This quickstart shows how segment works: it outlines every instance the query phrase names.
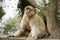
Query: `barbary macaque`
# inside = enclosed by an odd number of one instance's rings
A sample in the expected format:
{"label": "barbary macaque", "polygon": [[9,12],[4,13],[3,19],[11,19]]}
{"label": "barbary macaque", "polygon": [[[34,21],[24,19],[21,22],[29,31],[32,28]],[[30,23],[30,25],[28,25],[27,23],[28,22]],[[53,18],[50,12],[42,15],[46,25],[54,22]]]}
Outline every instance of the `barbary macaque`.
{"label": "barbary macaque", "polygon": [[29,23],[29,25],[31,29],[31,31],[28,37],[29,40],[29,38],[31,39],[34,38],[32,39],[37,39],[39,36],[40,38],[44,36],[46,32],[45,30],[45,26],[44,22],[40,16],[39,16],[35,13],[35,9],[31,6],[29,6],[25,7],[25,11],[24,9],[26,15],[27,15]]}
{"label": "barbary macaque", "polygon": [[16,33],[15,32],[13,36],[19,36],[24,32],[26,28],[31,30],[27,38],[27,40],[32,39],[37,39],[39,37],[40,38],[44,36],[46,34],[44,21],[43,20],[40,16],[36,14],[35,9],[31,6],[26,6],[24,10],[24,14],[22,19],[21,22],[20,27],[20,31],[19,29]]}

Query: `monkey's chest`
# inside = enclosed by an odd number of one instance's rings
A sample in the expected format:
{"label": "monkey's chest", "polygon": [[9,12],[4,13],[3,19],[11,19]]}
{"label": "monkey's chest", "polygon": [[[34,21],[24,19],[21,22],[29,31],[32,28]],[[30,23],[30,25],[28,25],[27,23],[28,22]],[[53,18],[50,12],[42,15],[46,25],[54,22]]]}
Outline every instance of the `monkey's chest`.
{"label": "monkey's chest", "polygon": [[30,20],[29,22],[29,26],[32,27],[36,26],[40,24],[38,20]]}
{"label": "monkey's chest", "polygon": [[[29,21],[29,25],[32,29],[32,27],[35,27],[39,29],[40,28],[42,28],[43,24],[41,20],[39,19],[32,19]],[[43,26],[43,28],[44,28],[44,27]]]}

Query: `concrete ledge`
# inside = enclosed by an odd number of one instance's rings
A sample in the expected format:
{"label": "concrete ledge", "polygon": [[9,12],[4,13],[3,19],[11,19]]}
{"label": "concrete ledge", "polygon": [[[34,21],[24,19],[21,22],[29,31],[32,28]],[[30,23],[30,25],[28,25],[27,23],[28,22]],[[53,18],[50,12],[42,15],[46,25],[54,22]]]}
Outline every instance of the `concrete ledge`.
{"label": "concrete ledge", "polygon": [[0,35],[0,40],[26,40],[26,37],[6,37],[9,35]]}
{"label": "concrete ledge", "polygon": [[[0,40],[26,40],[26,37],[7,37],[7,35],[0,35]],[[60,40],[60,39],[37,39],[40,40]]]}

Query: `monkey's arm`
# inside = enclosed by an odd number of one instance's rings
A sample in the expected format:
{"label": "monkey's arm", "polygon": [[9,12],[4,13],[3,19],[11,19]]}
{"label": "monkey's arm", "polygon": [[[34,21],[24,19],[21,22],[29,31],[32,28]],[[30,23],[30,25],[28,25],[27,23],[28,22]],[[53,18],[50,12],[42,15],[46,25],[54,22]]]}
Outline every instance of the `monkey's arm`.
{"label": "monkey's arm", "polygon": [[21,21],[20,28],[16,33],[15,31],[14,36],[17,36],[22,35],[20,34],[24,32],[26,27],[28,24],[28,22],[27,24],[28,20],[26,16],[23,16],[22,20]]}
{"label": "monkey's arm", "polygon": [[24,32],[27,25],[28,25],[27,21],[28,21],[26,16],[24,15],[21,21],[20,25],[20,29],[13,34],[14,35],[9,35],[10,37],[14,37],[19,36]]}

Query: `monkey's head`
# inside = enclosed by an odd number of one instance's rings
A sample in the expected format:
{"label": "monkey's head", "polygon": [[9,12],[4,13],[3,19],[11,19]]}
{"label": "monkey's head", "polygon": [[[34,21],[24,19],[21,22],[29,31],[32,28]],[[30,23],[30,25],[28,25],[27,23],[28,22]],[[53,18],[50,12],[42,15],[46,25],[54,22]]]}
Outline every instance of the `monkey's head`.
{"label": "monkey's head", "polygon": [[30,17],[34,15],[35,13],[35,9],[31,6],[26,6],[24,12],[28,17]]}

